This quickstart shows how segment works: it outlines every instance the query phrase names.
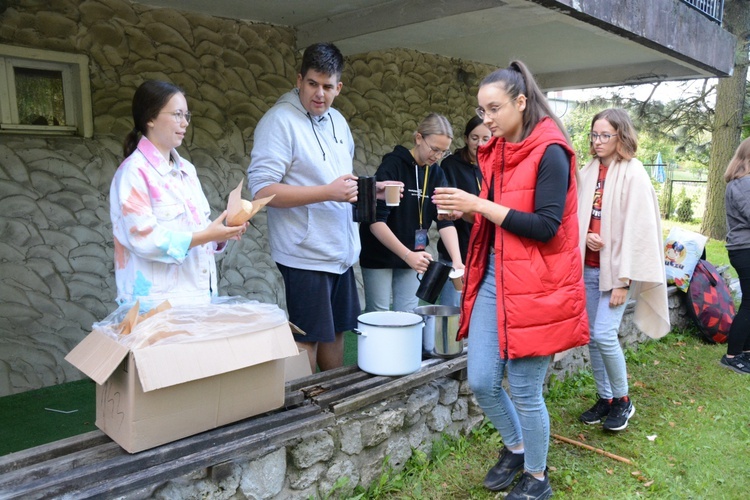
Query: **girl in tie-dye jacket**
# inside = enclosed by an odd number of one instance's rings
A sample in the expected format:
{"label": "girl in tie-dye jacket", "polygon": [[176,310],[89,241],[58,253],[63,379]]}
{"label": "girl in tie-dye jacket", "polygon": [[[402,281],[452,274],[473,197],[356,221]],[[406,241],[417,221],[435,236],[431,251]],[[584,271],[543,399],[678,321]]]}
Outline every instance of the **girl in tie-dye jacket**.
{"label": "girl in tie-dye jacket", "polygon": [[127,137],[124,145],[125,159],[116,172],[110,188],[110,214],[113,227],[115,254],[115,274],[117,286],[117,303],[123,304],[140,300],[143,309],[148,309],[167,299],[174,305],[205,303],[218,293],[214,254],[224,248],[227,239],[241,236],[247,226],[227,227],[223,223],[226,213],[211,222],[209,204],[203,192],[194,165],[179,156],[175,148],[181,144],[190,119],[184,94],[179,88],[164,82],[148,81],[139,87],[133,101],[134,130]]}

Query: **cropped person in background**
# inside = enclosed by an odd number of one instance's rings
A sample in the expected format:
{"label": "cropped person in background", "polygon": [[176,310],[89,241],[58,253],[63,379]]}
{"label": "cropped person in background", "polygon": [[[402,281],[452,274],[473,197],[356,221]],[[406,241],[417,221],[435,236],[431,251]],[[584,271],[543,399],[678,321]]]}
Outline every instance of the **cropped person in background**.
{"label": "cropped person in background", "polygon": [[[438,207],[461,212],[474,220],[468,251],[459,333],[459,339],[468,336],[468,382],[479,404],[500,434],[504,444],[497,462],[487,473],[484,482],[486,488],[496,491],[508,488],[523,468],[523,474],[506,499],[547,499],[553,494],[546,467],[549,442],[549,417],[543,396],[543,384],[552,355],[588,343],[588,331],[578,238],[575,172],[575,157],[563,125],[553,112],[529,70],[521,61],[512,61],[509,67],[494,71],[479,84],[477,113],[494,136],[477,154],[484,181],[479,197],[457,188],[438,188],[434,200]],[[510,398],[501,384],[507,372]]]}
{"label": "cropped person in background", "polygon": [[452,220],[438,220],[437,209],[430,198],[436,186],[446,186],[445,175],[437,162],[448,155],[453,136],[452,127],[443,115],[430,113],[419,125],[414,135],[415,145],[410,150],[398,144],[391,153],[386,154],[376,173],[377,181],[398,181],[404,184],[404,196],[398,206],[390,207],[379,199],[377,206],[377,222],[360,225],[360,236],[362,244],[360,259],[365,291],[366,311],[388,311],[391,307],[391,293],[393,297],[393,310],[411,312],[418,306],[419,300],[416,295],[419,284],[417,273],[424,273],[433,257],[425,250],[429,243],[428,230],[434,221],[437,225],[438,231],[454,268],[463,269],[457,234]]}
{"label": "cropped person in background", "polygon": [[115,173],[110,190],[110,212],[114,236],[117,301],[121,305],[139,300],[144,311],[168,299],[173,306],[205,303],[218,293],[215,254],[223,249],[228,239],[238,238],[245,232],[247,225],[228,227],[224,224],[226,211],[214,220],[210,221],[210,208],[193,165],[178,154],[175,148],[181,145],[191,118],[184,92],[174,84],[158,81],[146,81],[136,89],[132,105],[134,128],[126,137],[123,148],[125,159]]}
{"label": "cropped person in background", "polygon": [[[479,195],[482,181],[482,174],[477,162],[477,153],[478,147],[488,142],[491,137],[490,131],[482,122],[481,118],[474,116],[466,123],[463,136],[465,145],[443,160],[440,165],[445,174],[448,186],[454,187],[475,195]],[[454,222],[458,238],[462,261],[466,260],[469,239],[473,221],[467,221],[458,215]],[[452,282],[448,281],[444,287],[438,302],[443,305],[452,306],[459,306],[460,296]],[[437,245],[439,255],[441,259],[449,261],[450,257],[444,243],[441,238]]]}
{"label": "cropped person in background", "polygon": [[720,359],[723,365],[739,373],[750,374],[750,174],[750,139],[745,139],[738,147],[724,175],[727,186],[725,196],[727,229],[726,246],[731,264],[738,274],[742,296],[741,304],[733,320],[727,340],[727,353]]}
{"label": "cropped person in background", "polygon": [[579,417],[584,424],[603,423],[604,430],[617,431],[625,429],[636,410],[628,394],[627,368],[618,333],[629,295],[637,299],[633,322],[645,333],[655,339],[667,334],[670,328],[659,205],[653,186],[641,162],[634,158],[637,148],[637,135],[629,117],[623,109],[605,109],[592,118],[590,136],[590,153],[594,158],[581,170],[578,196],[579,210],[580,247],[583,259],[590,333],[589,353],[598,395],[596,403]]}

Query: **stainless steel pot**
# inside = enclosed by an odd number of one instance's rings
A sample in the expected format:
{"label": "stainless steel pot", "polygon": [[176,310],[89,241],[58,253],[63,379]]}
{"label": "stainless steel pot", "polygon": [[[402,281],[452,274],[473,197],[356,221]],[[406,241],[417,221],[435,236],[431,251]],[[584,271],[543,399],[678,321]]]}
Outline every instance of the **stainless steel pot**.
{"label": "stainless steel pot", "polygon": [[418,307],[413,311],[424,318],[423,339],[423,351],[431,355],[448,358],[460,355],[463,351],[463,342],[456,339],[458,329],[460,310],[458,307],[439,305],[428,305]]}

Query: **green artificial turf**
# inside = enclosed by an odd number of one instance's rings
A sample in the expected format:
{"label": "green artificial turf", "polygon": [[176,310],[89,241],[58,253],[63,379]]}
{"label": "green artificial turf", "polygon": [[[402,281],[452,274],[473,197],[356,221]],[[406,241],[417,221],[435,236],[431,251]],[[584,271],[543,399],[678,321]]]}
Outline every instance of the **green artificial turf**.
{"label": "green artificial turf", "polygon": [[81,380],[8,396],[0,398],[0,455],[4,455],[69,437],[95,430],[95,384],[89,380]]}

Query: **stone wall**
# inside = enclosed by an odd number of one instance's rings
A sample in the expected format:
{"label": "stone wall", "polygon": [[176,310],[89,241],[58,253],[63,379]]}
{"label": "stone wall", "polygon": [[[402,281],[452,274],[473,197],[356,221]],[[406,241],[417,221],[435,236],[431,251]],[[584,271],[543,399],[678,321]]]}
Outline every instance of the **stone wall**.
{"label": "stone wall", "polygon": [[186,498],[237,499],[285,499],[349,498],[358,484],[366,488],[388,468],[400,472],[416,449],[430,456],[433,442],[445,434],[456,437],[467,434],[482,422],[483,415],[465,381],[461,382],[450,377],[441,377],[401,395],[391,397],[358,411],[336,417],[331,425],[309,432],[299,432],[297,437],[240,455],[230,460],[157,485],[131,492],[123,498],[151,498],[169,500]]}
{"label": "stone wall", "polygon": [[[300,54],[292,31],[287,28],[133,4],[127,0],[10,0],[0,3],[0,44],[88,55],[94,119],[93,139],[8,135],[0,135],[0,396],[78,379],[82,375],[62,358],[90,330],[91,324],[114,309],[113,250],[107,193],[113,173],[122,160],[122,140],[133,125],[130,110],[134,90],[146,79],[165,79],[184,87],[193,118],[180,153],[195,164],[205,192],[216,215],[224,208],[227,193],[243,179],[249,162],[254,127],[265,111],[295,83]],[[406,50],[394,50],[347,57],[343,91],[334,104],[349,121],[356,144],[355,174],[374,174],[382,156],[397,144],[410,145],[418,122],[431,110],[447,115],[460,137],[465,122],[474,112],[477,81],[493,68]],[[282,281],[269,255],[264,212],[260,213],[241,242],[233,242],[218,259],[220,295],[237,295],[285,306]]]}

